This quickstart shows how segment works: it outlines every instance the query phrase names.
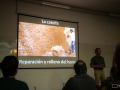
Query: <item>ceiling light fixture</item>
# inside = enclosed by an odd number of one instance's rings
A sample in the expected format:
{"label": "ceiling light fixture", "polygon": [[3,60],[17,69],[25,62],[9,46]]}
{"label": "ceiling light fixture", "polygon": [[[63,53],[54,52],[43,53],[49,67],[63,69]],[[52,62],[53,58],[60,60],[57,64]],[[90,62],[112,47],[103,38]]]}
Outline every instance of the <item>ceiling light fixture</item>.
{"label": "ceiling light fixture", "polygon": [[110,13],[110,16],[120,17],[120,15],[116,14]]}
{"label": "ceiling light fixture", "polygon": [[70,9],[70,6],[63,5],[59,4],[52,3],[43,1],[42,4],[45,5],[56,7],[60,8],[69,9]]}

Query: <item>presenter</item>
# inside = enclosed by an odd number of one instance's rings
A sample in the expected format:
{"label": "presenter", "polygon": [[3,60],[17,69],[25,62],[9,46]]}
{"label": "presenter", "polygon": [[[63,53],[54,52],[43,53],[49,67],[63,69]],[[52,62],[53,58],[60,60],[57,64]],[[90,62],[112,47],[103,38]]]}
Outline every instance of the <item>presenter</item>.
{"label": "presenter", "polygon": [[100,57],[101,53],[101,49],[100,48],[96,48],[95,50],[95,54],[96,54],[91,60],[90,66],[93,68],[94,68],[94,73],[96,86],[99,88],[99,80],[103,81],[104,80],[105,80],[104,70],[102,69],[104,69],[106,65],[105,64],[104,58],[101,56]]}

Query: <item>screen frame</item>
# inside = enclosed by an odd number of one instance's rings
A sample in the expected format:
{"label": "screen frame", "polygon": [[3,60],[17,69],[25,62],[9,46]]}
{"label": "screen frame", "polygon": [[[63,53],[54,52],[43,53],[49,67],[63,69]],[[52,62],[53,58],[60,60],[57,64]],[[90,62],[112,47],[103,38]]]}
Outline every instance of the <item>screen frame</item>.
{"label": "screen frame", "polygon": [[[31,17],[40,18],[44,19],[53,20],[65,22],[72,23],[76,23],[77,25],[77,35],[78,49],[78,55],[77,53],[78,57],[77,59],[79,60],[79,32],[78,23],[80,22],[69,21],[56,19],[48,18],[35,16],[25,14],[17,13],[17,59],[18,57],[18,40],[19,36],[18,38],[19,34],[19,15]],[[20,69],[73,69],[73,67],[39,67],[41,68],[37,67],[39,68],[17,68]]]}

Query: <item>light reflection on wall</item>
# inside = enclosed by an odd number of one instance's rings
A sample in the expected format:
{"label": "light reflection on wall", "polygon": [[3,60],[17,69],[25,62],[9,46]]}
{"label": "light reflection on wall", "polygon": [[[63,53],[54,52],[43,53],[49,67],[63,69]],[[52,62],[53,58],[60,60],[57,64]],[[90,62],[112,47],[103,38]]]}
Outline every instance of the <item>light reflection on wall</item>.
{"label": "light reflection on wall", "polygon": [[18,56],[17,55],[17,49],[14,49],[10,50],[9,56],[10,55]]}
{"label": "light reflection on wall", "polygon": [[2,62],[2,61],[5,56],[12,55],[17,56],[17,39],[15,38],[0,38],[0,62]]}

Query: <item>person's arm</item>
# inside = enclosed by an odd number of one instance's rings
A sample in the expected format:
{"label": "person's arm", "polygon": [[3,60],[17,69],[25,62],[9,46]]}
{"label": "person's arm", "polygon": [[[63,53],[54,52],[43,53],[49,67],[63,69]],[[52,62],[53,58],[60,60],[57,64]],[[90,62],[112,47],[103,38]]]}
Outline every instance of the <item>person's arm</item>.
{"label": "person's arm", "polygon": [[91,59],[90,67],[94,68],[99,67],[99,68],[103,68],[103,66],[101,65],[95,65],[94,62],[94,58]]}
{"label": "person's arm", "polygon": [[74,41],[73,44],[74,46],[75,44],[75,33],[73,33],[72,36],[74,40],[72,41]]}
{"label": "person's arm", "polygon": [[106,65],[105,64],[101,64],[103,68],[104,67],[105,69]]}
{"label": "person's arm", "polygon": [[75,41],[74,40],[73,45],[75,45]]}
{"label": "person's arm", "polygon": [[105,62],[103,57],[103,62],[102,66],[105,68],[106,67]]}
{"label": "person's arm", "polygon": [[67,35],[67,38],[71,36]]}
{"label": "person's arm", "polygon": [[72,79],[69,79],[66,84],[63,88],[62,90],[72,90],[72,86],[73,84]]}
{"label": "person's arm", "polygon": [[97,68],[95,67],[103,68],[103,66],[101,65],[89,65],[93,68]]}

